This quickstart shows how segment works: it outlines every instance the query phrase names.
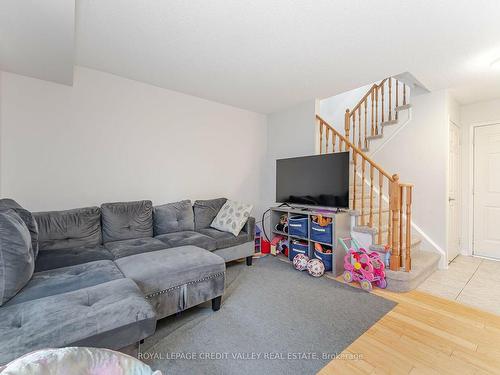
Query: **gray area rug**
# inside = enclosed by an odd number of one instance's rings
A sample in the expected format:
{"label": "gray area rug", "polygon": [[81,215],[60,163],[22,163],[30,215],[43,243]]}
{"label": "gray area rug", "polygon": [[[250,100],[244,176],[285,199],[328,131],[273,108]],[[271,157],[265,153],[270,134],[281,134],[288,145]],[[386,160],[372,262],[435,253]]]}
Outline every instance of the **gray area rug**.
{"label": "gray area rug", "polygon": [[348,346],[378,320],[394,307],[396,303],[324,277],[316,279],[303,272],[295,271],[290,264],[269,256],[254,261],[254,266],[248,267],[241,262],[227,266],[226,290],[221,309],[213,313],[210,302],[190,309],[177,316],[169,317],[158,322],[157,332],[140,347],[140,358],[154,369],[168,374],[314,374]]}

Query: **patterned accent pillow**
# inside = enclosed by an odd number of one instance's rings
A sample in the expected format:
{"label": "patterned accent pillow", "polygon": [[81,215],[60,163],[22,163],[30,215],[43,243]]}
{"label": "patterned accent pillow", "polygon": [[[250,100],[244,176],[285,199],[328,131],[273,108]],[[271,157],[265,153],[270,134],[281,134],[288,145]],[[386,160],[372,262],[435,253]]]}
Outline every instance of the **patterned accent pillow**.
{"label": "patterned accent pillow", "polygon": [[237,201],[227,200],[220,210],[215,218],[211,224],[211,227],[217,229],[221,231],[232,233],[236,237],[238,235],[250,216],[253,206],[251,205],[238,202]]}

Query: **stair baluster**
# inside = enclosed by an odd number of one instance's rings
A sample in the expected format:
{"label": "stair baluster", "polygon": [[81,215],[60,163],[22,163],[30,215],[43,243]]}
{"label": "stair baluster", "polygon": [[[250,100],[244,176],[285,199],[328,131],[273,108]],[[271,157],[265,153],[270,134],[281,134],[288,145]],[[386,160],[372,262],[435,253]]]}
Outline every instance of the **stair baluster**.
{"label": "stair baluster", "polygon": [[364,211],[365,205],[365,198],[364,200],[365,194],[365,173],[366,167],[364,158],[362,158],[361,163],[362,161],[361,167],[362,171],[361,182],[361,217],[360,215],[361,221],[361,225],[364,226],[365,224],[365,209]]}
{"label": "stair baluster", "polygon": [[365,100],[364,105],[364,148],[367,149],[368,149],[368,145],[367,134],[368,136],[367,127],[367,100]]}
{"label": "stair baluster", "polygon": [[392,78],[389,78],[388,83],[389,94],[388,98],[389,114],[389,121],[392,121]]}
{"label": "stair baluster", "polygon": [[[396,105],[396,109],[399,105],[399,82],[400,81],[396,80],[396,93],[395,97]],[[398,120],[399,113],[397,112],[400,112],[396,110],[395,113],[395,119]]]}
{"label": "stair baluster", "polygon": [[[411,216],[412,194],[413,185],[400,183],[398,175],[390,175],[371,159],[356,145],[317,115],[316,118],[319,124],[320,148],[320,153],[329,152],[329,139],[331,131],[332,152],[336,152],[337,137],[339,141],[339,151],[351,149],[352,153],[352,174],[353,178],[352,199],[352,211],[358,208],[357,198],[358,189],[357,185],[358,173],[361,181],[361,199],[359,220],[361,225],[365,225],[368,217],[368,224],[370,228],[375,228],[374,217],[374,186],[375,170],[379,171],[378,176],[378,239],[374,241],[379,245],[383,245],[382,224],[387,222],[387,243],[392,251],[390,265],[391,270],[399,271],[404,264],[405,271],[411,271]],[[384,179],[388,179],[389,203],[388,219],[383,218],[383,197]],[[365,195],[368,182],[370,186],[368,212],[365,211],[366,203]],[[360,105],[355,108],[358,113],[358,125],[362,121]],[[369,182],[366,178],[366,170],[368,162],[370,170]],[[360,172],[358,170],[358,154],[361,158]],[[355,124],[356,111],[352,111],[353,119],[353,124]],[[323,133],[327,140],[324,148],[323,146]],[[352,138],[359,142],[359,134]],[[367,96],[373,94],[369,91],[364,99],[368,100]],[[346,111],[346,120],[351,118]],[[361,124],[357,130],[362,133]],[[355,130],[353,125],[353,136]]]}
{"label": "stair baluster", "polygon": [[374,166],[372,165],[370,165],[370,199],[369,218],[369,226],[372,227],[373,227],[373,210],[374,206],[373,206],[374,186]]}
{"label": "stair baluster", "polygon": [[358,110],[358,148],[362,149],[362,135],[361,118],[361,108],[359,105]]}
{"label": "stair baluster", "polygon": [[328,153],[329,145],[329,134],[330,130],[327,126],[326,131],[326,137],[325,146],[326,148],[325,153]]}
{"label": "stair baluster", "polygon": [[384,86],[385,82],[383,82],[381,88],[381,123],[383,123],[385,119],[385,115],[384,98]]}
{"label": "stair baluster", "polygon": [[355,210],[356,208],[356,185],[357,165],[357,155],[355,150],[353,150],[352,153],[353,163],[354,167],[353,180],[353,204],[352,209]]}
{"label": "stair baluster", "polygon": [[378,204],[379,208],[378,229],[378,244],[382,244],[382,205],[383,185],[383,175],[381,171],[379,171],[379,197]]}

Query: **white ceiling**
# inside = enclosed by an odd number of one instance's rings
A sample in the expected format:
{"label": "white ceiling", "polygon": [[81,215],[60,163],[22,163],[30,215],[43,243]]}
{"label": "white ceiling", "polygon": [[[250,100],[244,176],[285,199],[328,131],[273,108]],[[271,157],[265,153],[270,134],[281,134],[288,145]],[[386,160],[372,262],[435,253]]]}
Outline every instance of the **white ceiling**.
{"label": "white ceiling", "polygon": [[73,84],[74,29],[75,5],[74,0],[0,0],[0,70],[12,72],[45,80],[66,84]]}
{"label": "white ceiling", "polygon": [[[76,0],[76,14],[75,63],[158,86],[264,113],[272,112],[315,97],[327,97],[400,72],[410,72],[430,90],[449,88],[462,104],[500,97],[500,71],[490,69],[489,63],[500,56],[500,0],[383,0],[377,1],[355,0],[167,0]],[[56,82],[65,81],[69,51],[56,52],[55,47],[67,47],[58,40],[45,49],[46,55],[58,61],[53,67]],[[44,4],[65,2],[67,0],[34,1],[16,0],[22,2]],[[69,20],[62,16],[50,22],[67,25]],[[17,22],[26,17],[19,12]],[[62,35],[50,35],[55,41]],[[17,50],[10,48],[8,52],[15,54]],[[66,69],[55,68],[62,64]],[[33,26],[27,21],[27,29]]]}

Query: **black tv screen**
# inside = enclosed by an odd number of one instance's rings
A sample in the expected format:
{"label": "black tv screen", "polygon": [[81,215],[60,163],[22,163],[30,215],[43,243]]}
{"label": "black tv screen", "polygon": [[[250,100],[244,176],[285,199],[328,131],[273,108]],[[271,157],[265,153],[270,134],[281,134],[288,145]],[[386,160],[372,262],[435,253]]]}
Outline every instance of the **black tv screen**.
{"label": "black tv screen", "polygon": [[283,159],[276,160],[276,202],[307,206],[315,206],[341,208],[348,208],[349,204],[349,152],[327,154]]}

